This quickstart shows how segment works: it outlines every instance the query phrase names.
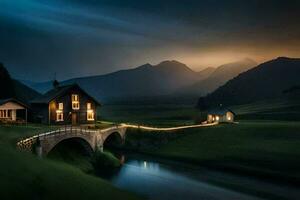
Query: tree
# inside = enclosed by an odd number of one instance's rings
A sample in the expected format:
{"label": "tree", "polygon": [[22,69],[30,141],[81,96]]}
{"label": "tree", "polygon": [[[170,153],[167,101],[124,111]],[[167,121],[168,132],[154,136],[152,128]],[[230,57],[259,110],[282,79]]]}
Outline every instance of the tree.
{"label": "tree", "polygon": [[206,115],[205,114],[208,108],[208,105],[205,97],[201,97],[198,99],[197,108],[200,111],[199,114],[197,121],[198,122],[204,121],[206,119]]}
{"label": "tree", "polygon": [[2,63],[0,63],[0,95],[0,99],[13,98],[15,94],[14,93],[14,83],[9,74],[9,73]]}
{"label": "tree", "polygon": [[200,111],[204,111],[208,109],[208,107],[205,97],[200,97],[198,100],[197,107]]}

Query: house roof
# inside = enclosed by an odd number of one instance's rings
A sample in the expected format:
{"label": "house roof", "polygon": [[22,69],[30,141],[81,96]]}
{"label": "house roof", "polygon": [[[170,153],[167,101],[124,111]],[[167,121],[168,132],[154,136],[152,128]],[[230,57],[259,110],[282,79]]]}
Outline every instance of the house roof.
{"label": "house roof", "polygon": [[209,110],[208,113],[214,115],[226,115],[227,112],[230,112],[234,114],[235,115],[236,115],[233,111],[227,108],[216,108]]}
{"label": "house roof", "polygon": [[101,105],[95,98],[90,95],[77,84],[70,84],[72,85],[67,85],[58,87],[51,90],[37,98],[31,101],[31,103],[36,104],[47,104],[51,102],[54,99],[63,95],[67,92],[72,88],[77,87],[84,93],[91,98],[99,105]]}
{"label": "house roof", "polygon": [[27,104],[20,101],[14,98],[10,98],[6,99],[0,99],[0,106],[5,104],[9,102],[13,102],[19,104],[24,107],[26,108],[30,108],[29,107]]}

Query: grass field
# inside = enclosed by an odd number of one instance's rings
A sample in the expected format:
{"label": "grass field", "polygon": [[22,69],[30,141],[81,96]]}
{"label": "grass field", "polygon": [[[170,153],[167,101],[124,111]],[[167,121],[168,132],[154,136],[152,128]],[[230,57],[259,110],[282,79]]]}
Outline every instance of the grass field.
{"label": "grass field", "polygon": [[300,121],[300,99],[299,99],[277,98],[279,99],[274,99],[261,101],[243,105],[236,106],[232,106],[231,109],[237,114],[239,119],[252,119],[285,120],[290,120],[294,121],[296,120]]}
{"label": "grass field", "polygon": [[[165,127],[168,126],[175,126],[187,124],[193,124],[199,116],[199,110],[197,110],[195,104],[164,104],[146,105],[132,104],[130,105],[104,105],[99,111],[99,119],[121,123],[131,123],[143,125],[149,125]],[[279,99],[274,99],[255,102],[249,104],[234,106],[228,107],[233,110],[237,115],[237,120],[273,120],[300,121],[300,99],[278,98]]]}
{"label": "grass field", "polygon": [[[225,124],[214,127],[210,127],[186,130],[178,132],[173,132],[166,135],[162,133],[152,132],[144,132],[131,130],[132,134],[129,133],[127,137],[129,147],[136,148],[140,151],[173,159],[192,162],[207,166],[219,168],[228,168],[236,171],[251,172],[258,174],[285,177],[289,179],[296,179],[300,182],[300,151],[299,147],[300,143],[300,122],[272,121],[263,121],[242,121],[238,124]],[[157,144],[158,139],[161,142]],[[141,141],[139,145],[137,141]]]}
{"label": "grass field", "polygon": [[18,126],[10,127],[0,126],[0,185],[1,199],[122,199],[138,199],[133,195],[115,188],[109,183],[103,180],[84,173],[79,169],[70,165],[47,159],[39,159],[35,156],[28,153],[20,152],[15,149],[16,142],[19,138],[39,133],[51,129],[43,126],[30,125],[28,126]]}
{"label": "grass field", "polygon": [[102,107],[99,111],[100,119],[105,120],[111,121],[119,123],[130,123],[142,125],[147,125],[162,126],[184,124],[193,124],[198,112],[194,105],[187,105],[165,104],[161,104],[159,105],[106,105]]}
{"label": "grass field", "polygon": [[[228,125],[224,124],[214,127],[191,129],[168,133],[162,132],[151,132],[136,130],[129,130],[126,139],[126,147],[130,149],[172,159],[191,162],[210,167],[230,170],[236,173],[248,173],[269,178],[300,182],[300,121],[291,113],[298,113],[300,107],[295,101],[295,104],[271,101],[272,102],[258,102],[246,105],[232,107],[238,115],[238,119],[242,119],[239,124]],[[16,142],[23,137],[34,135],[51,129],[51,127],[34,125],[8,127],[0,126],[0,158],[1,162],[0,181],[1,194],[4,199],[84,199],[111,199],[118,198],[135,199],[136,197],[126,192],[118,190],[105,181],[87,174],[78,168],[65,163],[46,159],[39,159],[31,154],[19,152],[15,149]],[[123,122],[166,127],[188,124],[193,124],[198,112],[193,105],[165,105],[117,105],[105,106],[100,109],[100,119],[118,123]],[[98,124],[99,127],[108,127],[113,124]]]}
{"label": "grass field", "polygon": [[[299,159],[300,155],[300,102],[286,99],[275,99],[273,100],[263,101],[245,105],[231,107],[235,112],[240,123],[229,125],[224,124],[214,127],[192,129],[169,133],[155,132],[150,132],[138,130],[129,130],[127,136],[127,148],[179,160],[194,162],[215,167],[220,166],[242,171],[248,171],[260,173],[264,175],[271,174],[275,176],[278,175],[292,179],[297,178],[300,182],[300,163]],[[194,123],[194,119],[198,112],[193,105],[162,105],[153,107],[151,106],[145,107],[137,105],[120,105],[108,107],[102,111],[103,117],[113,121],[147,124],[168,127]]]}

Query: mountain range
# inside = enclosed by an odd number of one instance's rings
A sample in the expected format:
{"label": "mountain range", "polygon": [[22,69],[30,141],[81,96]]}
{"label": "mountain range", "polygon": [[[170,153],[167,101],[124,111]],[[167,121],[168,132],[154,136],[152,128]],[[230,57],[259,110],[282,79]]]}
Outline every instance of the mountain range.
{"label": "mountain range", "polygon": [[[187,94],[197,96],[210,92],[238,74],[255,66],[255,62],[249,59],[245,59],[238,62],[226,64],[216,68],[207,68],[197,73],[184,64],[177,61],[164,61],[156,65],[147,64],[131,69],[123,70],[103,75],[76,78],[60,82],[63,85],[77,83],[84,89],[101,101],[109,101],[112,99],[122,99],[167,96],[178,96]],[[28,81],[24,81],[22,82],[42,93],[44,93],[52,87],[52,83],[50,82],[36,83]]]}
{"label": "mountain range", "polygon": [[188,94],[205,95],[213,91],[224,84],[229,80],[235,77],[241,73],[246,71],[256,66],[257,64],[256,62],[248,58],[245,58],[245,59],[235,62],[222,65],[218,67],[206,78],[198,81],[192,85],[189,85],[189,86],[185,88],[181,88],[181,92],[184,94]]}
{"label": "mountain range", "polygon": [[261,64],[256,67],[249,70],[241,74],[229,81],[225,84],[210,94],[205,97],[204,96],[205,102],[209,102],[209,105],[236,105],[249,103],[267,99],[273,99],[280,98],[287,95],[294,96],[299,91],[300,81],[300,59],[296,58],[278,57],[278,58]]}

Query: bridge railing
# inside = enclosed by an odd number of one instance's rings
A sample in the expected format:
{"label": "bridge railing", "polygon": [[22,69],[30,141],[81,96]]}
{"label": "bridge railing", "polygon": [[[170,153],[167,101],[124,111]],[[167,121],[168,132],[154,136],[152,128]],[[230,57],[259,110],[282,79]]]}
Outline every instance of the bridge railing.
{"label": "bridge railing", "polygon": [[58,129],[51,131],[43,133],[24,139],[20,140],[17,144],[17,148],[21,150],[31,150],[33,144],[36,143],[37,140],[44,140],[50,137],[56,137],[62,135],[70,134],[75,135],[83,135],[99,133],[104,133],[110,131],[117,130],[123,126],[116,125],[105,129],[99,129],[97,130],[89,129],[85,127],[75,127],[71,126],[59,127]]}

